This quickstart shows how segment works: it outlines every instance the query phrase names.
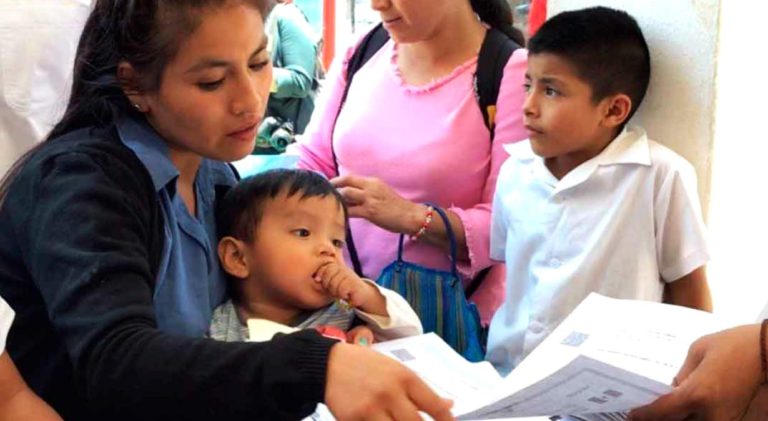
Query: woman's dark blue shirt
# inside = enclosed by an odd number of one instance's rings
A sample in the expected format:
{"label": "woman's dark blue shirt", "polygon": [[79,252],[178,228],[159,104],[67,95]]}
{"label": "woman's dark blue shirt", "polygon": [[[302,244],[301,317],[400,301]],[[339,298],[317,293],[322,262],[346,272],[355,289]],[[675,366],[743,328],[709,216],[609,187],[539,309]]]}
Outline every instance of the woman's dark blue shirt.
{"label": "woman's dark blue shirt", "polygon": [[214,308],[223,302],[226,291],[226,280],[218,262],[214,204],[216,188],[233,186],[237,180],[233,171],[226,163],[203,159],[195,179],[196,215],[192,216],[175,188],[179,173],[169,158],[167,145],[150,126],[137,120],[125,119],[116,126],[122,142],[132,150],[148,170],[157,193],[165,223],[163,248],[154,291],[155,311],[158,327],[165,332],[195,337],[206,335]]}
{"label": "woman's dark blue shirt", "polygon": [[[67,420],[211,420],[298,419],[310,414],[323,398],[328,355],[334,342],[309,331],[277,338],[265,344],[223,343],[200,337],[209,318],[175,302],[189,293],[178,285],[178,276],[166,293],[157,286],[167,281],[174,262],[173,234],[174,228],[165,222],[178,214],[170,187],[175,176],[168,168],[156,173],[152,159],[162,162],[163,154],[145,141],[154,135],[145,123],[134,121],[118,128],[77,130],[45,143],[25,164],[13,180],[0,207],[0,294],[17,313],[7,339],[7,349],[26,381]],[[179,237],[198,242],[195,254],[180,253],[176,265],[193,258],[196,269],[211,274],[215,235],[206,228],[205,218],[197,218],[186,233],[183,222],[178,222]],[[190,289],[207,312],[220,298],[218,287],[208,284]],[[204,184],[222,192],[231,179],[219,187],[217,169],[207,167],[198,178],[198,190]],[[185,311],[196,326],[185,332],[167,333],[186,320]],[[198,207],[213,209],[212,196],[199,195]],[[165,325],[166,310],[180,313]]]}

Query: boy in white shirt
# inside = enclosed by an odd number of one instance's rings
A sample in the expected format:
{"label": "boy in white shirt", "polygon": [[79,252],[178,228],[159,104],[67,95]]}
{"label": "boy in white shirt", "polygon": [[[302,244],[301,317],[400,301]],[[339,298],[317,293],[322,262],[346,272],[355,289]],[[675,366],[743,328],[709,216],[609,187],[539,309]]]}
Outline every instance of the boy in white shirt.
{"label": "boy in white shirt", "polygon": [[693,166],[671,150],[648,139],[642,129],[624,126],[643,100],[650,76],[650,60],[647,44],[635,20],[625,12],[597,7],[562,13],[547,21],[530,41],[526,86],[528,94],[524,107],[524,120],[530,139],[507,147],[511,157],[501,167],[494,199],[491,235],[491,258],[507,262],[507,298],[490,323],[487,359],[503,372],[511,370],[558,325],[591,291],[617,298],[654,300],[711,311],[711,299],[703,267],[709,258]]}

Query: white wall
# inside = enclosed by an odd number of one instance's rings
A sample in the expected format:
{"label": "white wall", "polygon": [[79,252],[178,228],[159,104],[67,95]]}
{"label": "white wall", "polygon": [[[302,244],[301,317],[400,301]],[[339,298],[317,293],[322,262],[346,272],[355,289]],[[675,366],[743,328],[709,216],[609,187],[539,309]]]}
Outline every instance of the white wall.
{"label": "white wall", "polygon": [[715,136],[709,216],[709,226],[715,259],[709,267],[711,283],[720,310],[742,319],[753,319],[768,301],[768,191],[766,170],[768,166],[768,135],[762,125],[768,119],[768,60],[766,56],[768,37],[768,5],[764,2],[737,0],[722,0],[717,78],[717,100],[715,116]]}

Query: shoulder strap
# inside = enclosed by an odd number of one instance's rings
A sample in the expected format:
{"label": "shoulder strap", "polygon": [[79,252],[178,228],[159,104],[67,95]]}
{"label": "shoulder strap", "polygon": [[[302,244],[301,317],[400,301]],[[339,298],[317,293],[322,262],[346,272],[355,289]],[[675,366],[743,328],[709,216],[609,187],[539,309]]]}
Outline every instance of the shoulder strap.
{"label": "shoulder strap", "polygon": [[480,50],[476,72],[473,81],[475,93],[485,123],[491,134],[491,142],[494,137],[496,106],[502,79],[504,75],[504,69],[514,51],[521,47],[508,37],[497,29],[491,28],[487,32]]}
{"label": "shoulder strap", "polygon": [[[357,71],[361,69],[365,64],[389,39],[389,35],[382,24],[377,24],[362,40],[350,59],[346,71],[346,84],[336,116],[331,134],[331,148],[333,161],[336,174],[339,174],[338,162],[333,144],[333,135],[338,117],[346,101],[353,78]],[[359,276],[363,276],[362,268],[349,226],[348,225],[346,234],[347,240],[347,248],[355,271]]]}
{"label": "shoulder strap", "polygon": [[331,133],[331,148],[334,167],[338,175],[338,164],[335,151],[332,140],[339,115],[346,101],[352,81],[354,76],[364,65],[389,39],[389,35],[382,24],[378,24],[364,37],[349,60],[346,71],[346,83],[342,98],[334,120],[334,124]]}
{"label": "shoulder strap", "polygon": [[[362,40],[353,54],[349,61],[346,80],[350,82],[357,71],[379,50],[383,47],[390,38],[389,34],[380,22]],[[348,88],[350,83],[347,83]]]}
{"label": "shoulder strap", "polygon": [[[495,129],[496,106],[505,67],[513,53],[521,47],[506,35],[497,29],[490,28],[487,32],[479,53],[477,69],[473,79],[473,86],[476,98],[486,126],[489,130],[491,143],[494,139]],[[470,282],[465,290],[466,297],[471,297],[484,280],[490,270],[489,266],[478,273]]]}

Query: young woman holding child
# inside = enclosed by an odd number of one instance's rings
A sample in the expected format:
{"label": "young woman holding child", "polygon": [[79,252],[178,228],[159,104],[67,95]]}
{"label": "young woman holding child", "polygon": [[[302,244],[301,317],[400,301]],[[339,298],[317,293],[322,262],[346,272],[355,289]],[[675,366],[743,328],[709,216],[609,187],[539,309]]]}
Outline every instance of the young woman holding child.
{"label": "young woman holding child", "polygon": [[[0,293],[18,313],[8,337],[8,350],[28,384],[67,420],[170,419],[201,420],[294,419],[308,415],[323,400],[339,419],[418,419],[418,408],[441,420],[450,419],[449,406],[404,367],[365,348],[335,342],[310,331],[283,336],[265,344],[223,343],[203,338],[214,308],[224,300],[225,280],[217,260],[214,211],[217,195],[235,183],[236,176],[224,162],[241,158],[253,150],[255,133],[264,111],[272,76],[263,28],[264,4],[255,0],[199,0],[173,1],[101,0],[96,3],[78,46],[72,96],[65,115],[46,141],[19,161],[0,189]],[[365,373],[349,367],[366,367]]]}

